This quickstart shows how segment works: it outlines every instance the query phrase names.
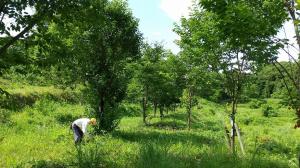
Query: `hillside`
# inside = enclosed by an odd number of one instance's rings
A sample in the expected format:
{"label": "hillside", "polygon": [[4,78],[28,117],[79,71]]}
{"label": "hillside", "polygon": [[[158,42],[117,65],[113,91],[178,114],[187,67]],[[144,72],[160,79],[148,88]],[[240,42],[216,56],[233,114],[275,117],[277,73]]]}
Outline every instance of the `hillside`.
{"label": "hillside", "polygon": [[[300,148],[299,144],[300,134],[299,130],[293,129],[294,112],[281,104],[279,99],[268,99],[267,103],[275,109],[276,116],[270,117],[264,117],[261,108],[251,109],[249,104],[239,104],[238,108],[237,121],[241,131],[246,153],[244,157],[239,150],[236,158],[231,154],[226,144],[224,124],[228,126],[228,115],[226,111],[226,105],[216,104],[200,98],[199,103],[192,111],[193,115],[192,127],[189,131],[186,127],[186,114],[184,108],[178,108],[174,111],[169,111],[162,120],[157,116],[153,116],[153,112],[150,108],[147,114],[151,115],[148,126],[144,126],[138,104],[122,103],[124,113],[128,114],[122,118],[118,127],[115,131],[101,135],[92,135],[92,127],[89,131],[91,134],[80,148],[75,149],[72,132],[69,128],[71,122],[77,118],[89,115],[89,106],[83,102],[79,93],[71,99],[64,98],[68,95],[75,95],[72,90],[65,90],[49,86],[33,86],[21,84],[8,85],[9,81],[1,79],[1,87],[7,89],[15,97],[20,97],[13,100],[16,105],[12,104],[1,109],[0,154],[0,167],[154,167],[252,167],[297,167],[297,152]],[[17,104],[22,102],[22,106]],[[24,101],[30,99],[32,101]]]}

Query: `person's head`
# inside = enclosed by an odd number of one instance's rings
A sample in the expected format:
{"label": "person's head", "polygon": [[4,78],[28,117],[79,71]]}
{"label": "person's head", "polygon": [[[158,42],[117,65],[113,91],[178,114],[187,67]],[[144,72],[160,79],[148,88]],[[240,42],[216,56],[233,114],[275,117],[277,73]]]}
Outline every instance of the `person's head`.
{"label": "person's head", "polygon": [[95,118],[91,118],[89,124],[94,125],[96,125],[96,119]]}

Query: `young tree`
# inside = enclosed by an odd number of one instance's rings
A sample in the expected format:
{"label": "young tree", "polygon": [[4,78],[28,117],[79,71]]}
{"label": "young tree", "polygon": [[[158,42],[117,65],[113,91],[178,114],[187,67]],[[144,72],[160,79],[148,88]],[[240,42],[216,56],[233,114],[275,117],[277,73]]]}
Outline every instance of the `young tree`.
{"label": "young tree", "polygon": [[[296,112],[297,120],[295,126],[295,128],[300,128],[300,61],[299,63],[300,57],[299,51],[300,45],[300,35],[299,26],[300,24],[299,19],[300,1],[296,0],[284,0],[286,9],[289,14],[289,16],[288,20],[292,20],[294,27],[296,38],[295,36],[298,46],[296,47],[294,45],[290,44],[289,39],[277,39],[279,44],[281,44],[282,48],[283,51],[288,55],[289,59],[289,63],[290,65],[294,64],[296,68],[290,69],[286,68],[281,62],[279,62],[275,59],[273,60],[273,64],[280,74],[282,78],[289,95],[290,103],[292,107],[295,111]],[[295,48],[298,52],[298,57],[291,54],[288,48],[290,47],[291,48]],[[300,161],[300,156],[299,158],[299,163]]]}
{"label": "young tree", "polygon": [[[274,43],[272,39],[280,28],[286,17],[286,13],[283,9],[283,2],[278,0],[273,2],[265,1],[248,1],[240,0],[228,1],[224,0],[218,1],[203,0],[193,6],[194,8],[190,18],[182,20],[178,33],[181,37],[181,45],[183,50],[187,50],[191,52],[200,55],[199,60],[203,62],[207,62],[212,70],[224,74],[225,78],[225,87],[231,98],[232,105],[231,118],[233,125],[232,130],[234,136],[236,131],[234,126],[235,122],[235,115],[237,111],[237,105],[245,79],[247,72],[256,70],[259,65],[267,62],[276,55],[279,46]],[[233,135],[231,143],[232,150],[235,151],[235,139]]]}
{"label": "young tree", "polygon": [[141,100],[143,120],[144,123],[147,124],[146,117],[147,119],[147,110],[149,102],[149,99],[154,101],[155,111],[158,103],[158,97],[157,97],[159,93],[158,89],[160,88],[163,80],[160,73],[161,67],[160,68],[160,63],[163,57],[164,53],[164,51],[163,46],[158,43],[156,43],[152,46],[147,44],[145,44],[142,50],[142,58],[137,66],[136,77],[141,89],[142,93],[142,100]]}
{"label": "young tree", "polygon": [[74,50],[77,51],[75,62],[72,62],[82,71],[79,74],[83,80],[87,81],[96,98],[94,103],[96,114],[100,122],[98,130],[105,130],[109,131],[115,128],[118,117],[117,110],[118,105],[124,98],[126,94],[127,85],[129,81],[128,71],[125,69],[127,64],[139,58],[139,52],[141,39],[141,35],[138,30],[138,23],[128,8],[126,3],[120,0],[107,1],[101,0],[90,0],[88,6],[80,11],[81,16],[76,23],[79,28],[80,36],[78,36],[74,43]]}

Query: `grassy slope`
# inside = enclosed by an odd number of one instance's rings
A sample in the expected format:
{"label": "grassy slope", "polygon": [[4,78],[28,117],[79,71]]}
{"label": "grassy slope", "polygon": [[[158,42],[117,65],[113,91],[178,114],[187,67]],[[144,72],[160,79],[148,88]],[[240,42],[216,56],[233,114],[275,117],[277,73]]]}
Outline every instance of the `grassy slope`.
{"label": "grassy slope", "polygon": [[[179,109],[175,112],[170,112],[162,121],[158,118],[152,117],[150,126],[144,127],[140,117],[124,117],[121,121],[119,128],[110,134],[90,138],[88,142],[79,149],[74,148],[71,131],[67,130],[72,120],[78,117],[85,116],[87,107],[79,103],[69,103],[63,99],[48,100],[44,97],[40,97],[30,106],[23,106],[18,109],[2,110],[9,113],[8,120],[1,124],[0,139],[0,167],[9,167],[13,166],[26,167],[67,167],[71,166],[80,167],[184,167],[297,167],[296,155],[300,148],[299,140],[300,136],[299,130],[292,129],[294,113],[284,108],[276,107],[280,116],[268,118],[262,116],[261,109],[250,109],[248,104],[240,104],[238,111],[238,123],[243,135],[247,156],[232,157],[228,152],[224,137],[224,124],[228,124],[224,106],[201,100],[202,105],[193,110],[194,118],[193,127],[190,131],[185,129],[185,114],[183,109]],[[12,93],[24,95],[54,93],[57,97],[64,95],[65,91],[52,87],[26,86],[14,85],[5,85]],[[269,100],[272,105],[277,106],[279,100]]]}

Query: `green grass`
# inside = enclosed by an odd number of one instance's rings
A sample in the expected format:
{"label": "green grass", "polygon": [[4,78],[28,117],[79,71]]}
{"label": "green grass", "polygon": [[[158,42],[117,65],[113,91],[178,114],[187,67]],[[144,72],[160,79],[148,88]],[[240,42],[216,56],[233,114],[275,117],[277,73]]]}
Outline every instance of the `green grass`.
{"label": "green grass", "polygon": [[[217,104],[201,99],[199,105],[193,109],[193,122],[191,131],[186,129],[185,110],[180,108],[174,112],[170,112],[162,121],[159,117],[154,117],[151,108],[149,112],[150,117],[148,126],[144,126],[141,118],[137,113],[139,106],[127,103],[123,105],[127,112],[125,117],[123,117],[118,128],[112,133],[87,138],[84,144],[79,149],[74,146],[72,133],[69,129],[70,123],[77,118],[87,116],[89,107],[83,103],[64,101],[42,96],[38,97],[32,104],[24,105],[19,110],[6,108],[1,110],[9,113],[0,125],[0,167],[111,167],[166,168],[177,167],[181,168],[190,167],[254,167],[297,167],[297,155],[300,150],[300,131],[292,129],[294,113],[286,107],[278,105],[280,100],[272,99],[267,101],[278,113],[278,117],[264,117],[261,108],[251,109],[248,104],[240,104],[238,108],[237,121],[241,130],[246,152],[245,157],[238,151],[237,157],[230,154],[224,138],[224,124],[229,125],[228,118],[224,105]],[[33,92],[37,95],[42,95],[46,92],[55,93],[58,98],[67,91],[52,87],[27,86],[23,84],[23,88],[16,84],[10,88],[13,93],[20,93],[30,96]]]}

